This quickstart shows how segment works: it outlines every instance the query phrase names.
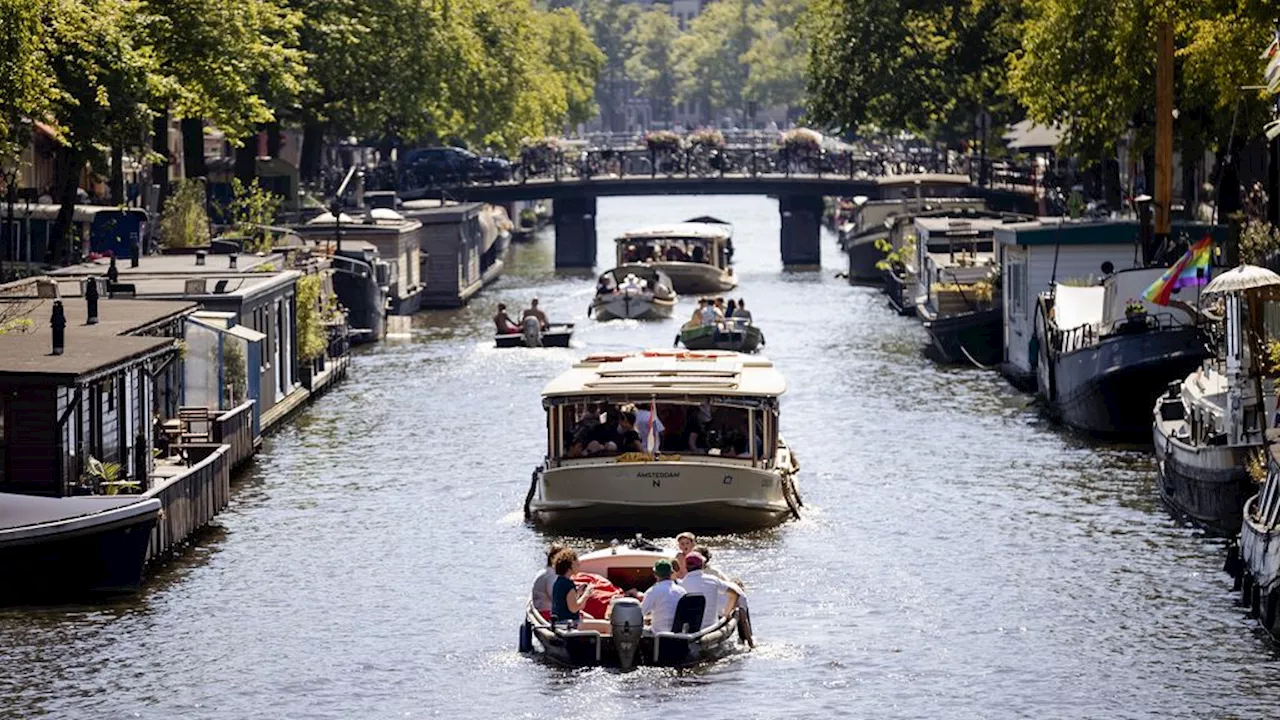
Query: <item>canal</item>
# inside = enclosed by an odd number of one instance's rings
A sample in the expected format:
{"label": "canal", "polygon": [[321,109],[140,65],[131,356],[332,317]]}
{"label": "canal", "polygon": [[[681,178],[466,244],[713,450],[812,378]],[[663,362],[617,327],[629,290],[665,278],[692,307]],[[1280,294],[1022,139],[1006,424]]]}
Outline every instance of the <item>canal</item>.
{"label": "canal", "polygon": [[[544,445],[539,388],[587,350],[669,347],[691,305],[684,300],[677,320],[654,324],[586,321],[592,276],[555,273],[551,236],[515,249],[508,275],[464,311],[419,315],[411,339],[387,342],[358,354],[350,378],[271,438],[213,531],[154,577],[136,598],[97,607],[0,610],[0,716],[7,718],[418,718],[592,717],[819,718],[838,714],[874,718],[1069,717],[1257,717],[1271,715],[1280,675],[1276,652],[1232,602],[1221,543],[1174,524],[1157,500],[1152,461],[1142,450],[1101,448],[1071,438],[1039,419],[1029,400],[992,373],[936,367],[919,353],[926,336],[916,321],[891,315],[877,291],[845,285],[834,238],[824,237],[822,272],[784,272],[779,263],[777,202],[767,198],[601,199],[598,217],[602,264],[613,258],[612,236],[633,226],[709,213],[734,222],[740,291],[767,335],[767,352],[789,379],[781,428],[799,454],[806,515],[769,532],[708,539],[717,563],[742,577],[749,592],[759,648],[693,671],[563,671],[516,653],[517,625],[547,538],[523,524],[519,507]],[[498,300],[519,308],[535,294],[553,318],[578,322],[574,350],[494,350],[489,319]]]}

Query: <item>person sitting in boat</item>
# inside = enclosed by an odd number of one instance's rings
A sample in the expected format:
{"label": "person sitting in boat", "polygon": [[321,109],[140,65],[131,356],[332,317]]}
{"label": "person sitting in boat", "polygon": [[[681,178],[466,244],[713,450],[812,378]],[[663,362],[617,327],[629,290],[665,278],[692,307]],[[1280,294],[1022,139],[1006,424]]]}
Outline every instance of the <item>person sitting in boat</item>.
{"label": "person sitting in boat", "polygon": [[734,299],[730,298],[727,302],[727,305],[725,311],[725,316],[727,320],[733,318],[736,310],[736,303]]}
{"label": "person sitting in boat", "polygon": [[608,273],[601,276],[598,282],[596,290],[597,295],[613,294],[617,292],[617,282],[613,275]]}
{"label": "person sitting in boat", "polygon": [[702,245],[698,244],[693,247],[690,257],[690,261],[697,263],[706,263],[706,251]]}
{"label": "person sitting in boat", "polygon": [[696,542],[696,537],[692,532],[684,531],[677,535],[676,540],[678,549],[674,563],[676,568],[676,575],[678,579],[682,579],[685,575],[687,571],[686,564],[686,559],[689,554],[694,551]]}
{"label": "person sitting in boat", "polygon": [[704,569],[705,559],[702,555],[695,551],[688,554],[685,559],[686,575],[680,582],[687,594],[701,594],[707,599],[701,624],[699,629],[708,627],[714,624],[718,617],[731,613],[736,606],[739,598],[739,593],[726,582],[706,573]]}
{"label": "person sitting in boat", "polygon": [[539,302],[537,298],[533,298],[529,308],[524,310],[522,314],[522,321],[531,317],[536,318],[539,322],[541,330],[545,331],[549,326],[549,322],[545,313],[539,307]]}
{"label": "person sitting in boat", "polygon": [[584,456],[593,456],[605,453],[616,453],[623,444],[623,437],[619,430],[620,421],[619,413],[615,410],[609,410],[605,415],[605,419],[593,427],[585,439]]}
{"label": "person sitting in boat", "polygon": [[618,445],[619,452],[644,452],[644,446],[640,435],[636,429],[636,422],[637,416],[633,405],[631,409],[619,411],[618,430],[620,437]]}
{"label": "person sitting in boat", "polygon": [[716,578],[724,582],[729,590],[735,593],[737,598],[739,637],[753,649],[755,645],[750,623],[747,595],[742,589],[740,582],[733,580],[717,568],[711,566],[711,552],[705,545],[698,545],[692,550],[704,558],[702,573]]}
{"label": "person sitting in boat", "polygon": [[723,313],[717,309],[712,301],[703,299],[700,314],[700,325],[705,326],[716,326],[723,321]]}
{"label": "person sitting in boat", "polygon": [[687,257],[682,247],[678,244],[673,243],[666,249],[665,257],[667,261],[685,261]]}
{"label": "person sitting in boat", "polygon": [[732,317],[736,320],[744,320],[749,325],[753,319],[752,313],[745,306],[745,299],[739,298]]}
{"label": "person sitting in boat", "polygon": [[673,565],[671,561],[664,558],[656,561],[652,569],[657,580],[645,593],[641,594],[641,610],[646,620],[656,632],[668,632],[672,630],[677,606],[681,597],[686,594],[686,590],[673,580]]}
{"label": "person sitting in boat", "polygon": [[556,577],[552,586],[551,601],[551,610],[552,622],[566,622],[575,625],[581,621],[586,614],[581,611],[591,596],[590,586],[586,583],[575,584],[571,578],[578,566],[578,557],[572,549],[564,549],[557,554],[553,563]]}
{"label": "person sitting in boat", "polygon": [[640,257],[635,244],[628,245],[624,253],[624,262],[629,263],[634,263],[639,261]]}
{"label": "person sitting in boat", "polygon": [[498,306],[498,311],[493,318],[495,323],[496,329],[498,334],[509,334],[521,332],[521,328],[514,323],[507,313],[507,306],[501,302]]}
{"label": "person sitting in boat", "polygon": [[684,425],[681,431],[680,447],[683,451],[694,452],[704,452],[709,449],[707,429],[711,419],[711,411],[708,403],[703,403],[698,409],[687,411]]}
{"label": "person sitting in boat", "polygon": [[643,452],[650,453],[656,452],[660,449],[662,436],[665,430],[662,420],[649,409],[637,408],[635,412],[636,421],[635,428],[641,440],[643,447]]}
{"label": "person sitting in boat", "polygon": [[551,594],[556,575],[554,565],[554,560],[559,553],[567,548],[559,543],[553,543],[546,552],[546,567],[535,576],[532,586],[531,595],[531,600],[534,607],[544,618],[551,619]]}

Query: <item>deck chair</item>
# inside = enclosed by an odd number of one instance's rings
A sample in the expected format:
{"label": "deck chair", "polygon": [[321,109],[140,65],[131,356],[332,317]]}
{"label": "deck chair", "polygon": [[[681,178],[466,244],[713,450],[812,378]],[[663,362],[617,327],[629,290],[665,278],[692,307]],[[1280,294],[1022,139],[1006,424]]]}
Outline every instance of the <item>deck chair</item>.
{"label": "deck chair", "polygon": [[696,633],[701,629],[702,621],[706,605],[706,599],[704,595],[695,593],[696,594],[687,594],[680,598],[675,611],[672,632],[679,633]]}
{"label": "deck chair", "polygon": [[182,422],[182,430],[180,436],[180,443],[195,442],[209,443],[212,439],[212,417],[208,408],[196,406],[179,407],[178,417]]}

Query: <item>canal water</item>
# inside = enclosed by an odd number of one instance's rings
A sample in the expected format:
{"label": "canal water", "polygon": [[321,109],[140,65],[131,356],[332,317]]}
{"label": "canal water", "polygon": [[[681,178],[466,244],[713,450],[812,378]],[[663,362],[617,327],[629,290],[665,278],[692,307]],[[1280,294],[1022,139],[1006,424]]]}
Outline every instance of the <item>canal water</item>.
{"label": "canal water", "polygon": [[[520,505],[544,445],[539,388],[587,350],[669,347],[692,304],[684,299],[677,320],[650,324],[588,321],[591,276],[555,272],[551,236],[515,248],[509,274],[465,310],[417,316],[412,337],[358,352],[350,378],[271,438],[214,529],[154,577],[137,597],[104,606],[0,611],[0,718],[447,718],[682,717],[723,718],[1222,717],[1270,717],[1280,683],[1278,655],[1235,605],[1222,566],[1223,544],[1173,523],[1157,500],[1152,461],[1142,450],[1094,447],[1043,422],[1025,397],[988,372],[938,368],[920,354],[927,337],[916,321],[891,314],[878,292],[845,284],[834,238],[824,236],[822,271],[787,273],[779,263],[777,202],[764,197],[601,199],[598,216],[602,264],[613,258],[611,237],[632,226],[710,213],[734,222],[740,290],[766,334],[767,352],[789,379],[781,427],[801,459],[805,517],[764,533],[709,538],[717,563],[743,578],[749,592],[759,647],[696,670],[565,671],[516,652],[521,609],[549,538],[522,523]],[[519,307],[536,294],[553,319],[578,322],[573,350],[494,350],[489,318],[498,300]],[[583,550],[593,541],[568,538]]]}

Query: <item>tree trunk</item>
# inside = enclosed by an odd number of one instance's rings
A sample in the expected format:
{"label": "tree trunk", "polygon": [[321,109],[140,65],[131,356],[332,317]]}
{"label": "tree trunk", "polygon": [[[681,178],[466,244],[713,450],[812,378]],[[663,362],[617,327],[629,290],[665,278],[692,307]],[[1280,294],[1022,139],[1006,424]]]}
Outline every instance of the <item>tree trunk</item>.
{"label": "tree trunk", "polygon": [[301,151],[299,165],[301,180],[305,182],[313,182],[319,177],[322,155],[324,128],[319,122],[311,121],[304,125]]}
{"label": "tree trunk", "polygon": [[1216,189],[1217,222],[1225,222],[1233,214],[1241,211],[1242,207],[1240,182],[1238,170],[1240,149],[1243,144],[1238,138],[1225,152],[1219,154],[1219,159],[1221,178]]}
{"label": "tree trunk", "polygon": [[55,201],[61,204],[46,253],[46,264],[66,265],[70,247],[69,238],[79,183],[79,173],[84,164],[83,157],[78,151],[65,147],[58,150],[55,185],[56,189]]}
{"label": "tree trunk", "polygon": [[152,151],[160,156],[160,160],[152,165],[151,183],[159,188],[157,199],[156,211],[162,209],[165,199],[169,193],[169,161],[168,136],[169,116],[167,108],[159,111],[153,121]]}
{"label": "tree trunk", "polygon": [[272,158],[278,158],[280,154],[282,143],[282,138],[280,125],[277,121],[266,124],[266,155]]}
{"label": "tree trunk", "polygon": [[111,144],[110,157],[110,166],[109,189],[111,202],[123,207],[127,202],[124,190],[123,167],[123,149],[122,142],[116,141]]}
{"label": "tree trunk", "polygon": [[207,168],[204,155],[204,124],[202,118],[185,118],[180,121],[180,127],[182,138],[184,175],[186,179],[202,178],[207,176]]}
{"label": "tree trunk", "polygon": [[234,176],[246,185],[252,183],[256,175],[257,139],[256,134],[242,138],[242,145],[235,149],[234,160]]}

